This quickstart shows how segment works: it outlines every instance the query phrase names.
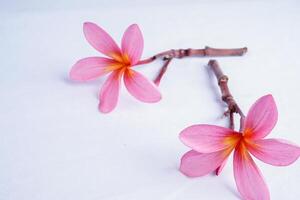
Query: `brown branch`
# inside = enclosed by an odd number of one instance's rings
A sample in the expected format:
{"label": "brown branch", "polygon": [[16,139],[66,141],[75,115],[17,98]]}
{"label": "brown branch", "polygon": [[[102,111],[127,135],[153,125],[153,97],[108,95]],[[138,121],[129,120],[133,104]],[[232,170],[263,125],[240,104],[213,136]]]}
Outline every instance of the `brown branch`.
{"label": "brown branch", "polygon": [[158,86],[162,77],[166,71],[169,64],[172,59],[175,58],[180,59],[186,57],[207,57],[236,56],[240,56],[244,55],[247,51],[246,47],[242,48],[230,49],[222,49],[212,48],[207,46],[203,49],[180,49],[174,50],[174,49],[162,52],[155,55],[149,58],[142,60],[137,63],[137,65],[146,64],[150,63],[157,59],[161,58],[165,61],[159,73],[155,79],[154,81]]}
{"label": "brown branch", "polygon": [[222,100],[227,104],[228,110],[224,113],[227,117],[229,114],[229,119],[230,123],[229,127],[234,130],[234,113],[235,113],[239,114],[240,118],[240,131],[242,131],[244,126],[244,122],[245,116],[234,99],[228,87],[228,76],[224,75],[217,61],[215,60],[210,60],[208,64],[208,65],[213,71],[218,81],[218,84],[220,88],[222,96]]}
{"label": "brown branch", "polygon": [[[227,104],[228,110],[224,113],[227,117],[229,114],[229,128],[233,130],[234,130],[234,113],[235,113],[239,114],[240,118],[240,131],[242,131],[244,126],[244,122],[245,116],[234,99],[228,87],[228,76],[224,75],[217,61],[215,60],[210,60],[208,64],[209,68],[210,66],[215,75],[218,81],[218,84],[220,88],[222,96],[222,100]],[[226,161],[223,162],[215,171],[216,175],[219,175]]]}
{"label": "brown branch", "polygon": [[242,48],[230,49],[222,49],[212,48],[207,46],[203,49],[190,49],[192,48],[186,49],[180,49],[174,50],[174,49],[162,52],[155,55],[147,59],[146,59],[139,61],[138,65],[141,64],[146,64],[151,62],[159,58],[165,58],[163,59],[171,58],[175,58],[194,57],[210,57],[215,56],[213,57],[224,56],[240,56],[244,55],[247,51],[247,47]]}
{"label": "brown branch", "polygon": [[157,86],[159,85],[161,80],[167,69],[169,64],[173,58],[166,58],[164,63],[161,69],[160,70],[159,74],[157,76],[154,80],[154,82]]}

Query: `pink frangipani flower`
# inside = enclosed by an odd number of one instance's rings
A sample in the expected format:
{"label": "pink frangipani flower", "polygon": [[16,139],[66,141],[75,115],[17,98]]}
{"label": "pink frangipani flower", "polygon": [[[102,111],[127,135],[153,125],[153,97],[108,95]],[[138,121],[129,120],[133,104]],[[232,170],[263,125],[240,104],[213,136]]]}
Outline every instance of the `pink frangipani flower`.
{"label": "pink frangipani flower", "polygon": [[266,95],[257,100],[250,110],[245,120],[243,131],[240,133],[227,128],[211,125],[197,125],[191,126],[183,130],[180,134],[180,138],[183,143],[193,149],[184,155],[181,160],[180,171],[184,174],[190,177],[197,177],[202,176],[214,171],[220,166],[223,165],[233,150],[234,151],[233,164],[235,181],[237,188],[243,199],[250,200],[266,200],[270,199],[269,191],[267,186],[260,171],[254,162],[249,152],[258,159],[266,163],[277,166],[286,166],[291,164],[299,158],[300,154],[300,147],[284,140],[278,139],[264,139],[271,131],[276,124],[278,115],[276,105],[272,95]]}
{"label": "pink frangipani flower", "polygon": [[86,81],[95,79],[110,72],[110,74],[101,89],[99,96],[100,101],[99,106],[99,110],[104,113],[107,113],[111,111],[116,107],[119,95],[121,80],[123,76],[125,86],[131,95],[141,101],[151,103],[158,102],[161,98],[161,94],[154,83],[136,71],[131,68],[136,65],[137,65],[141,57],[143,49],[143,37],[138,25],[134,24],[130,25],[124,33],[121,44],[121,48],[119,48],[115,41],[111,38],[112,37],[101,28],[95,24],[87,21],[83,26],[84,35],[88,42],[97,50],[110,58],[100,57],[89,57],[79,60],[72,68],[70,72],[70,79],[78,81]]}

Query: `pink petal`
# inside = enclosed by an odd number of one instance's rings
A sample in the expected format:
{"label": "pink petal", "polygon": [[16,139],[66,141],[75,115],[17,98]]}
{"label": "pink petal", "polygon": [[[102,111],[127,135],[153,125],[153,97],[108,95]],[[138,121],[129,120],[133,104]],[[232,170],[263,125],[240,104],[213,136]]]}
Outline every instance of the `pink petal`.
{"label": "pink petal", "polygon": [[191,148],[196,151],[203,153],[208,153],[217,151],[225,149],[236,144],[234,143],[239,141],[238,140],[240,135],[241,134],[235,133],[230,129],[212,125],[207,125],[203,124],[205,125],[194,125],[187,128],[182,131],[179,136],[181,141],[187,146]]}
{"label": "pink petal", "polygon": [[270,198],[269,191],[267,186],[262,176],[260,171],[257,167],[250,155],[245,148],[246,147],[240,147],[244,145],[242,145],[236,149],[234,153],[234,159],[233,163],[234,171],[234,175],[236,183],[238,190],[243,198],[243,199],[250,200],[269,200]]}
{"label": "pink petal", "polygon": [[161,99],[161,95],[156,85],[141,74],[136,71],[129,69],[128,68],[125,72],[124,77],[124,82],[126,87],[130,94],[139,100],[145,102],[152,103],[157,102]]}
{"label": "pink petal", "polygon": [[248,149],[255,157],[266,163],[277,166],[284,166],[289,165],[296,161],[299,158],[300,154],[300,147],[290,143],[288,141],[276,139],[265,139],[261,140],[257,140],[252,143],[254,144],[249,145]]}
{"label": "pink petal", "polygon": [[122,47],[123,57],[125,54],[125,59],[128,55],[128,58],[131,64],[132,65],[136,64],[140,59],[143,51],[143,44],[144,46],[143,38],[142,34],[137,24],[131,24],[124,33],[122,40]]}
{"label": "pink petal", "polygon": [[250,136],[254,139],[259,139],[263,138],[269,134],[277,122],[278,114],[276,105],[272,95],[266,95],[257,100],[253,106],[251,107],[245,120],[245,127],[244,134]]}
{"label": "pink petal", "polygon": [[105,82],[101,89],[99,97],[100,99],[99,110],[104,113],[107,113],[111,111],[116,107],[119,95],[121,78],[122,72],[120,71],[113,71]]}
{"label": "pink petal", "polygon": [[225,160],[228,155],[229,154],[224,153],[224,151],[220,151],[211,153],[200,153],[193,150],[191,150],[183,155],[182,159],[181,157],[180,171],[187,176],[192,177],[196,177],[203,176],[209,173],[214,171],[217,167],[221,165],[221,163]]}
{"label": "pink petal", "polygon": [[222,163],[216,170],[216,174],[218,177],[221,173],[227,162],[228,158],[226,158]]}
{"label": "pink petal", "polygon": [[89,22],[85,22],[83,26],[83,28],[84,34],[87,40],[90,44],[92,46],[97,50],[105,55],[106,55],[117,60],[121,61],[121,51],[120,49],[115,42],[108,33],[101,28],[97,25],[93,23]]}
{"label": "pink petal", "polygon": [[108,72],[107,70],[106,72],[106,67],[110,67],[108,66],[117,64],[113,60],[105,58],[97,57],[89,57],[80,60],[75,63],[72,68],[70,72],[70,77],[72,80],[83,81],[91,80],[99,77],[104,74]]}

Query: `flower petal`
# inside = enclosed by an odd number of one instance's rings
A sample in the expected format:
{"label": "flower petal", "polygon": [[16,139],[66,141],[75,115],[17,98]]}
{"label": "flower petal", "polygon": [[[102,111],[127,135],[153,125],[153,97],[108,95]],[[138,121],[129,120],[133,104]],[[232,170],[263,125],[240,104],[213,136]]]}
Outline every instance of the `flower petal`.
{"label": "flower petal", "polygon": [[119,95],[122,71],[113,71],[105,82],[101,89],[99,97],[100,101],[99,106],[99,110],[104,113],[107,113],[111,111],[116,107]]}
{"label": "flower petal", "polygon": [[269,134],[277,122],[278,114],[276,105],[272,95],[266,95],[257,100],[253,106],[251,107],[245,120],[245,126],[244,135],[248,135],[254,139],[259,139],[263,138]]}
{"label": "flower petal", "polygon": [[75,63],[72,68],[70,72],[70,77],[72,80],[83,81],[91,80],[97,78],[106,73],[109,72],[106,68],[106,67],[110,67],[116,65],[117,63],[113,60],[105,58],[99,57],[88,57],[80,60]]}
{"label": "flower petal", "polygon": [[237,133],[235,133],[230,129],[212,125],[208,125],[202,124],[204,125],[194,125],[187,128],[182,131],[179,136],[181,141],[187,146],[191,148],[196,151],[203,153],[208,153],[217,151],[221,150],[234,146],[239,139],[241,135]]}
{"label": "flower petal", "polygon": [[131,24],[124,33],[122,40],[122,48],[123,56],[127,57],[128,55],[128,58],[131,64],[132,65],[136,64],[140,59],[143,51],[143,44],[144,46],[143,38],[142,34],[137,24]]}
{"label": "flower petal", "polygon": [[126,87],[130,94],[139,100],[144,102],[151,103],[157,102],[161,99],[161,95],[156,85],[141,74],[136,71],[129,69],[128,68],[125,72],[124,77],[124,82]]}
{"label": "flower petal", "polygon": [[266,163],[277,166],[284,166],[289,165],[296,161],[299,158],[300,154],[300,147],[289,142],[284,140],[274,139],[265,139],[261,140],[257,140],[252,143],[254,144],[249,145],[248,148],[251,154],[252,154],[257,158]]}
{"label": "flower petal", "polygon": [[106,55],[117,60],[121,61],[121,51],[120,49],[115,42],[108,33],[101,28],[97,25],[93,23],[89,22],[85,22],[83,26],[83,28],[84,34],[87,40],[90,44],[92,46],[97,50],[105,55]]}
{"label": "flower petal", "polygon": [[234,166],[234,174],[235,180],[238,190],[243,198],[243,199],[250,200],[269,200],[270,198],[269,191],[267,186],[262,176],[260,171],[247,151],[243,145],[239,145],[241,146],[237,147],[234,153],[233,168]]}
{"label": "flower petal", "polygon": [[219,176],[225,166],[227,162],[228,158],[226,158],[222,163],[216,170],[216,172],[215,172],[217,176]]}
{"label": "flower petal", "polygon": [[180,171],[187,176],[192,177],[196,177],[203,176],[209,173],[214,171],[217,167],[221,165],[222,162],[226,159],[228,154],[227,155],[224,151],[220,151],[211,153],[200,153],[193,150],[191,150],[183,155],[182,159],[181,157]]}

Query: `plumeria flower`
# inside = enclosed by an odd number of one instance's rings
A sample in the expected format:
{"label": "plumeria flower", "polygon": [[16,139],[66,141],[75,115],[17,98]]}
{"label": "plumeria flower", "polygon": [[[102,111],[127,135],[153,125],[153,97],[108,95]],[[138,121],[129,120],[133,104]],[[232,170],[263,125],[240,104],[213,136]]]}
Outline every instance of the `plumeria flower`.
{"label": "plumeria flower", "polygon": [[154,83],[136,71],[131,68],[136,65],[137,65],[141,57],[143,49],[143,37],[138,25],[134,24],[130,25],[124,33],[121,44],[121,48],[119,48],[115,41],[111,38],[112,37],[101,28],[95,24],[87,21],[83,26],[83,29],[85,37],[92,47],[108,57],[89,57],[79,60],[72,68],[70,72],[70,79],[78,81],[86,81],[95,79],[108,73],[110,74],[101,89],[99,95],[100,102],[99,105],[100,112],[107,113],[111,111],[116,107],[120,91],[121,79],[123,77],[125,86],[131,95],[143,102],[152,103],[157,102],[161,99],[161,95]]}
{"label": "plumeria flower", "polygon": [[291,164],[299,158],[300,154],[300,147],[280,139],[264,139],[271,131],[276,124],[278,115],[276,105],[272,95],[266,95],[257,100],[250,110],[245,120],[244,130],[239,133],[227,128],[210,125],[197,125],[191,126],[183,130],[180,134],[180,138],[183,143],[193,149],[182,156],[181,162],[180,171],[190,177],[197,177],[202,176],[214,171],[226,161],[232,151],[234,151],[233,164],[235,181],[237,188],[243,199],[250,200],[266,200],[270,199],[269,191],[261,173],[251,157],[250,153],[258,159],[266,163],[276,166],[286,166]]}

